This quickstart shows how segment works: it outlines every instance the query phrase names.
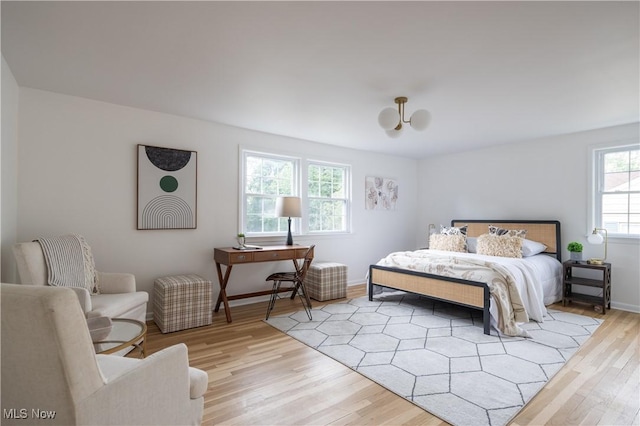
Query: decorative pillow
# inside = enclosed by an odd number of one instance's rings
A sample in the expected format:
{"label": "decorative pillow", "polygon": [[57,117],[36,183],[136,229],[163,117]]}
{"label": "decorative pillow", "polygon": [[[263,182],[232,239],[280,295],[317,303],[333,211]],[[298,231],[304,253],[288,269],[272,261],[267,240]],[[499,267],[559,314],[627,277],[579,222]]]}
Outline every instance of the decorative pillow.
{"label": "decorative pillow", "polygon": [[467,245],[467,252],[472,253],[476,253],[477,251],[477,237],[467,237],[466,241]]}
{"label": "decorative pillow", "polygon": [[503,257],[518,258],[522,258],[522,238],[508,235],[484,234],[479,236],[477,242],[477,254]]}
{"label": "decorative pillow", "polygon": [[467,233],[468,225],[466,225],[459,227],[450,226],[452,227],[446,227],[442,225],[440,225],[440,234],[445,235],[462,235],[464,239],[464,242],[463,251],[467,252],[467,248],[466,237]]}
{"label": "decorative pillow", "polygon": [[491,225],[489,225],[489,234],[497,235],[501,236],[502,235],[508,235],[517,237],[526,238],[527,231],[526,229],[520,230],[511,230]]}
{"label": "decorative pillow", "polygon": [[539,242],[534,241],[526,239],[523,239],[522,244],[522,253],[523,257],[527,257],[539,254],[543,252],[547,249],[547,246]]}
{"label": "decorative pillow", "polygon": [[462,235],[466,237],[468,225],[465,225],[461,227],[447,227],[440,225],[440,234],[447,235]]}
{"label": "decorative pillow", "polygon": [[453,235],[435,234],[431,234],[429,241],[429,249],[438,250],[457,252],[466,252],[465,244],[465,240],[464,235]]}

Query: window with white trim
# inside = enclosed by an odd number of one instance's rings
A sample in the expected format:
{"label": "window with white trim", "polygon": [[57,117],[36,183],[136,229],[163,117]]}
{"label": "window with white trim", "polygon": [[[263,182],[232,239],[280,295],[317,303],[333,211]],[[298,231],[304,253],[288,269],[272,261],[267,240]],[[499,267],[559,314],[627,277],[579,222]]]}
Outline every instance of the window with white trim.
{"label": "window with white trim", "polygon": [[311,160],[306,161],[304,169],[300,166],[304,160],[295,157],[241,149],[240,163],[241,195],[239,232],[243,232],[248,237],[275,236],[286,235],[288,227],[287,218],[275,218],[275,207],[276,199],[281,196],[300,196],[302,201],[302,218],[292,218],[292,234],[326,234],[350,232],[351,176],[351,169],[348,165]]}
{"label": "window with white trim", "polygon": [[329,232],[349,232],[349,166],[315,162],[309,162],[307,170],[307,178],[308,220],[308,233]]}
{"label": "window with white trim", "polygon": [[[247,236],[258,236],[277,235],[287,231],[288,227],[287,219],[275,217],[275,204],[278,196],[295,196],[299,193],[298,189],[300,160],[296,158],[290,157],[273,155],[250,151],[243,151],[242,160],[242,210],[240,229]],[[292,232],[298,233],[299,227],[297,220],[292,220]]]}
{"label": "window with white trim", "polygon": [[624,145],[622,146],[613,146],[593,150],[593,167],[594,184],[593,199],[594,227],[606,228],[610,237],[640,237],[640,148],[636,145]]}

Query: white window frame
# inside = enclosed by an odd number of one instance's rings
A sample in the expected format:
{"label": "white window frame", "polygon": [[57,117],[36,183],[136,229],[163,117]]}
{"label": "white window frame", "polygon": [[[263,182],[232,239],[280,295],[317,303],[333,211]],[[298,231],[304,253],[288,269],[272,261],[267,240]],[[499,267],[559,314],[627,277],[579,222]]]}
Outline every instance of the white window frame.
{"label": "white window frame", "polygon": [[[602,203],[604,168],[603,158],[606,153],[621,151],[627,151],[640,148],[636,141],[618,141],[590,147],[589,152],[589,156],[590,166],[589,171],[590,175],[589,202],[589,213],[587,235],[591,233],[594,228],[603,228],[602,219]],[[640,243],[640,234],[626,234],[609,232],[608,235],[609,240],[624,242]]]}
{"label": "white window frame", "polygon": [[[251,233],[246,231],[247,219],[246,208],[247,204],[246,181],[246,163],[248,155],[284,161],[294,161],[294,193],[289,195],[300,196],[302,203],[302,218],[292,218],[291,231],[294,236],[304,236],[308,235],[319,236],[328,236],[342,234],[350,234],[352,229],[352,170],[350,165],[331,161],[302,158],[296,155],[273,152],[239,146],[239,208],[238,233],[244,233],[247,238],[270,240],[276,237],[286,236],[286,230],[279,232],[269,232]],[[346,230],[340,231],[309,231],[309,222],[308,171],[310,165],[318,165],[345,169],[346,225]]]}
{"label": "white window frame", "polygon": [[[305,200],[304,205],[305,215],[303,222],[305,233],[311,235],[325,235],[346,234],[351,233],[351,209],[352,201],[351,178],[352,180],[351,166],[347,164],[310,159],[305,162],[303,180],[304,196]],[[310,203],[308,191],[309,179],[308,173],[311,166],[339,168],[344,170],[344,186],[345,216],[345,230],[317,231],[311,231],[309,228],[309,219],[310,213],[309,209]]]}
{"label": "white window frame", "polygon": [[[287,231],[275,232],[250,232],[246,231],[247,225],[247,213],[246,208],[247,204],[246,181],[246,165],[247,157],[251,156],[282,161],[288,161],[292,162],[294,168],[293,173],[292,194],[282,194],[280,195],[299,196],[300,192],[300,181],[301,159],[294,156],[270,153],[256,150],[247,149],[240,147],[240,174],[239,221],[239,226],[238,233],[244,233],[246,238],[257,237],[270,237],[286,235]],[[293,235],[300,235],[300,219],[296,218],[292,218],[291,231]]]}

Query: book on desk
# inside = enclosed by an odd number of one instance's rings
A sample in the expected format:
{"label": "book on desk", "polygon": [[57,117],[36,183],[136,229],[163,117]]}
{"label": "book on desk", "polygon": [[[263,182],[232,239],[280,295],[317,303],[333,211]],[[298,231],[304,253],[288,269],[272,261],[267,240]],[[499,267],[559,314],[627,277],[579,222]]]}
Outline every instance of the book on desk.
{"label": "book on desk", "polygon": [[233,247],[233,249],[238,250],[259,250],[263,248],[264,247],[249,245],[245,245],[243,246],[237,246]]}

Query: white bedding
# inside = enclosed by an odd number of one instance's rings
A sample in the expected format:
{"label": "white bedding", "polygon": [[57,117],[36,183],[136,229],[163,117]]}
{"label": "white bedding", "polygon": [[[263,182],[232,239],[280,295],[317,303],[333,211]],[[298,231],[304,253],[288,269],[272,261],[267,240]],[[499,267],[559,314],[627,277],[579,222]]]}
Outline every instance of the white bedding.
{"label": "white bedding", "polygon": [[[562,299],[562,264],[554,257],[543,254],[522,258],[510,258],[481,255],[473,253],[464,253],[433,250],[418,250],[413,252],[395,252],[382,259],[378,264],[382,266],[396,266],[403,264],[403,258],[415,261],[415,257],[421,257],[421,252],[439,255],[478,259],[497,263],[505,267],[514,277],[520,297],[530,319],[541,322],[546,314],[546,306]],[[490,311],[493,323],[498,316],[497,309],[491,297]],[[390,255],[394,258],[393,262],[389,261]]]}

